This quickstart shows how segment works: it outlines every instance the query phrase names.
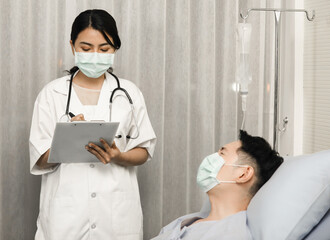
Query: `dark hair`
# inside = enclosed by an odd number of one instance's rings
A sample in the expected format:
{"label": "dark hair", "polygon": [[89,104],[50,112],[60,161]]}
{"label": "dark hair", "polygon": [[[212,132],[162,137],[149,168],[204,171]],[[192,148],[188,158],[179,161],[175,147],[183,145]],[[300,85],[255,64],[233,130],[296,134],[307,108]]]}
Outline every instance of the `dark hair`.
{"label": "dark hair", "polygon": [[[93,9],[91,10],[87,10],[79,14],[75,19],[72,25],[71,34],[71,40],[74,45],[79,33],[86,29],[86,28],[91,27],[96,30],[100,31],[106,40],[110,45],[116,49],[119,49],[121,45],[121,41],[119,37],[117,28],[116,23],[114,19],[107,11],[99,9]],[[78,70],[78,66],[75,66],[68,71],[71,75]],[[106,34],[106,33],[113,39],[113,44]]]}
{"label": "dark hair", "polygon": [[254,167],[255,175],[257,179],[253,186],[251,187],[250,192],[252,196],[262,187],[264,183],[266,183],[277,169],[282,163],[283,159],[276,151],[272,149],[269,143],[264,139],[260,137],[254,136],[249,135],[246,131],[240,130],[240,134],[239,139],[242,145],[238,150],[239,156],[240,154],[239,161],[246,162],[250,164]]}

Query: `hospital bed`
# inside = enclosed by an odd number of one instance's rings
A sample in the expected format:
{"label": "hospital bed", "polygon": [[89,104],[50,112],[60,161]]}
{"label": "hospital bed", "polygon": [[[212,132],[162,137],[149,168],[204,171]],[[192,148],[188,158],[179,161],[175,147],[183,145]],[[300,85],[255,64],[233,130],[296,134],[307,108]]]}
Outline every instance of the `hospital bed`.
{"label": "hospital bed", "polygon": [[[270,179],[257,193],[252,199],[247,210],[248,225],[255,240],[330,240],[330,150],[312,154],[293,157],[285,157],[283,163]],[[207,198],[201,210],[203,212],[210,210],[210,205]]]}

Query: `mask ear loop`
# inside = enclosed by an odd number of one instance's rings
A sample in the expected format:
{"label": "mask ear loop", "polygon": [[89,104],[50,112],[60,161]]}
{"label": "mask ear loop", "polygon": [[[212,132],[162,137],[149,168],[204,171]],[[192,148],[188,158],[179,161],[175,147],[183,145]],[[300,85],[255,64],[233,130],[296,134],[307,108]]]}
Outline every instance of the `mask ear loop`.
{"label": "mask ear loop", "polygon": [[[245,165],[231,164],[225,164],[223,165],[238,167],[251,167],[249,165]],[[236,181],[224,180],[225,181],[219,180],[217,178],[217,180],[219,184],[222,183],[238,183]]]}
{"label": "mask ear loop", "polygon": [[238,167],[251,167],[249,165],[245,165],[231,164],[224,164],[224,165]]}
{"label": "mask ear loop", "polygon": [[217,179],[219,184],[222,183],[238,183],[235,181],[225,181],[219,180]]}

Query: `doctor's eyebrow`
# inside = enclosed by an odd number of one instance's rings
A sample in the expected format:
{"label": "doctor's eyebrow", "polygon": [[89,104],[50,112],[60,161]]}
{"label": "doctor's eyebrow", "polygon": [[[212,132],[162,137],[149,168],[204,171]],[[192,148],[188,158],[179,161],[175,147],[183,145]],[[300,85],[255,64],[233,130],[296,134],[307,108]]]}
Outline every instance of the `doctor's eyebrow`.
{"label": "doctor's eyebrow", "polygon": [[[80,42],[80,44],[84,44],[90,46],[95,46],[93,44],[86,42]],[[108,43],[101,43],[103,44],[99,44],[99,47],[107,45],[111,45]]]}

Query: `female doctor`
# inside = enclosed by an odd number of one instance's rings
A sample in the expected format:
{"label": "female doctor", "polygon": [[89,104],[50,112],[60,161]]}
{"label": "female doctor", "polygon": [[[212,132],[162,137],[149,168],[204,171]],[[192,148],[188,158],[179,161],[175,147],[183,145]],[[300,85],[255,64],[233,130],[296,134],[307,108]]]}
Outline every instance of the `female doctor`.
{"label": "female doctor", "polygon": [[[135,166],[143,164],[152,157],[156,141],[154,132],[149,120],[143,96],[139,89],[132,82],[122,79],[118,79],[111,72],[115,52],[119,49],[121,44],[115,21],[111,15],[103,10],[87,10],[79,15],[73,23],[70,42],[75,59],[75,67],[70,70],[70,75],[55,80],[46,85],[39,94],[35,102],[30,135],[30,170],[32,174],[42,175],[42,180],[40,198],[40,210],[37,222],[36,240],[102,240],[109,239],[132,240],[142,239],[142,214]],[[56,122],[69,120],[73,121],[86,120],[100,120],[120,122],[115,141],[111,144],[101,139],[102,148],[92,143],[86,143],[85,149],[99,159],[100,163],[91,163],[51,164],[47,162]],[[111,109],[111,120],[109,106],[110,94],[115,91]],[[120,86],[123,90],[114,90]],[[130,100],[134,103],[132,109]]]}

